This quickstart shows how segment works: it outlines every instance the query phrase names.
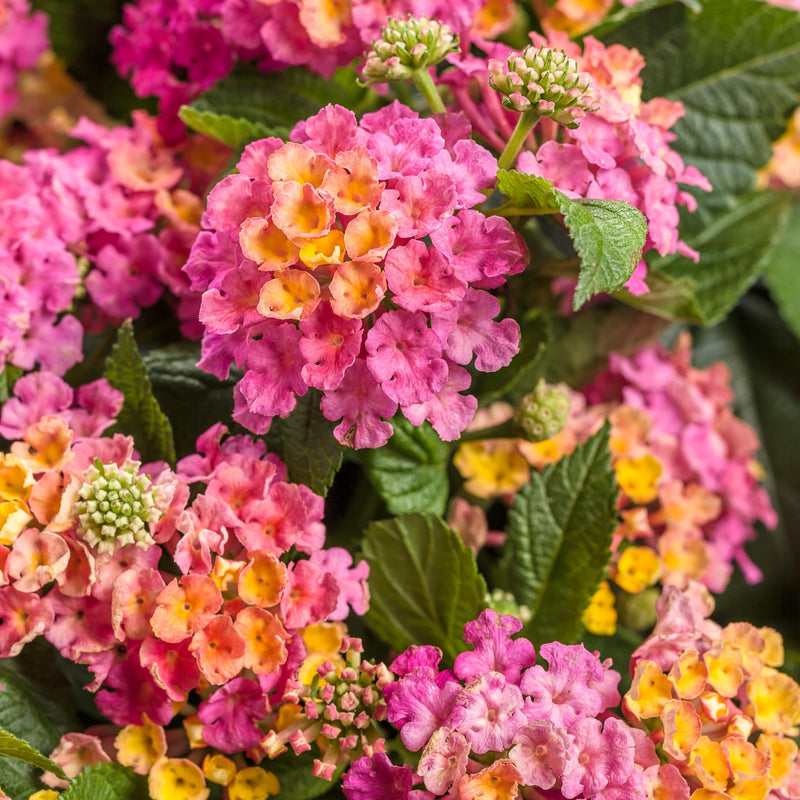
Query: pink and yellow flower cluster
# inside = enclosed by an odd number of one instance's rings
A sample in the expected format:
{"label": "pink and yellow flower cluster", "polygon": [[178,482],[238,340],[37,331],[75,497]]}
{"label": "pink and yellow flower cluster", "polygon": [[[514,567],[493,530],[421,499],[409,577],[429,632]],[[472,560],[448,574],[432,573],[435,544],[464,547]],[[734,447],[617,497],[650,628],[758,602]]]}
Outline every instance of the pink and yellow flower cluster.
{"label": "pink and yellow flower cluster", "polygon": [[518,347],[519,327],[513,319],[496,320],[501,302],[488,292],[525,267],[527,252],[508,222],[472,209],[494,183],[496,164],[492,156],[469,138],[470,128],[459,114],[426,119],[396,102],[357,121],[352,111],[332,105],[295,127],[290,142],[270,138],[247,145],[236,173],[222,180],[208,196],[207,220],[212,229],[199,235],[186,267],[194,289],[204,292],[199,318],[206,328],[200,367],[225,378],[232,364],[245,372],[235,391],[235,419],[256,432],[266,432],[274,416],[288,416],[298,399],[312,388],[323,391],[321,409],[326,419],[341,420],[334,433],[341,442],[357,447],[381,447],[393,433],[389,420],[399,408],[414,425],[428,419],[443,439],[454,440],[473,418],[476,398],[459,393],[471,384],[465,366],[473,362],[477,370],[493,371],[509,363]]}
{"label": "pink and yellow flower cluster", "polygon": [[622,707],[627,718],[642,727],[661,753],[663,761],[644,770],[649,798],[668,797],[680,800],[727,800],[737,798],[796,800],[800,795],[800,759],[795,741],[800,721],[800,685],[779,670],[784,658],[782,639],[776,631],[741,622],[721,627],[705,617],[713,610],[713,600],[697,583],[684,592],[668,586],[659,602],[659,621],[652,635],[634,652],[631,668],[633,675],[631,688],[624,698]]}
{"label": "pink and yellow flower cluster", "polygon": [[[691,344],[688,336],[680,336],[671,354],[658,344],[645,348],[630,358],[612,353],[608,369],[580,394],[563,388],[572,398],[570,417],[561,432],[551,439],[536,444],[512,438],[462,443],[453,460],[465,479],[464,489],[477,497],[513,496],[529,479],[531,467],[539,469],[562,458],[609,420],[612,462],[620,492],[618,523],[608,575],[619,593],[638,594],[657,583],[681,587],[696,579],[716,593],[724,590],[737,563],[750,583],[760,580],[760,572],[745,553],[744,545],[755,538],[757,521],[773,527],[777,518],[764,488],[758,484],[764,473],[755,458],[760,443],[753,429],[733,413],[729,371],[721,362],[703,370],[691,366]],[[610,586],[602,585],[585,620],[594,632],[613,632],[615,616]],[[511,416],[512,408],[500,405],[480,412],[475,422],[490,426]]]}
{"label": "pink and yellow flower cluster", "polygon": [[[298,697],[298,670],[325,661],[331,673],[345,630],[342,622],[352,610],[363,615],[368,605],[367,563],[356,563],[344,548],[324,548],[323,499],[305,486],[288,482],[285,466],[263,444],[245,436],[230,436],[220,423],[198,439],[198,453],[182,458],[174,472],[163,462],[141,466],[129,436],[102,437],[122,407],[122,394],[101,380],[74,391],[53,374],[37,373],[19,379],[0,416],[0,435],[12,441],[9,452],[0,454],[0,656],[14,656],[35,637],[44,636],[65,658],[88,667],[98,709],[116,726],[144,726],[135,736],[161,740],[164,726],[183,720],[182,743],[229,754],[250,752],[257,763],[267,752],[261,745],[280,713],[289,682]],[[150,780],[177,781],[170,766],[158,767],[163,751],[151,761]],[[320,629],[335,632],[320,644]],[[173,797],[165,789],[153,797]]]}
{"label": "pink and yellow flower cluster", "polygon": [[608,711],[620,701],[616,688],[620,675],[581,645],[544,644],[539,651],[547,666],[537,664],[533,645],[526,638],[512,638],[523,626],[517,618],[487,610],[464,627],[464,639],[474,648],[457,655],[452,670],[439,670],[441,651],[431,646],[412,646],[390,665],[399,678],[383,690],[388,703],[387,719],[398,728],[403,745],[418,756],[414,767],[393,765],[383,752],[358,760],[343,779],[347,800],[381,797],[386,800],[429,799],[445,796],[465,800],[513,800],[522,796],[525,786],[552,798],[611,800],[618,797],[643,797],[643,770],[657,758],[645,735]]}

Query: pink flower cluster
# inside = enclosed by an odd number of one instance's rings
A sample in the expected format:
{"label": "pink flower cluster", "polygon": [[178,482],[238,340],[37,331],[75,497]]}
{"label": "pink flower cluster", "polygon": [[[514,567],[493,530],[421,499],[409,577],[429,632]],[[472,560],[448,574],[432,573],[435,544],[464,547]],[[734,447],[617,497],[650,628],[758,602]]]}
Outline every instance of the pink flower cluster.
{"label": "pink flower cluster", "polygon": [[19,72],[35,67],[40,57],[49,45],[47,33],[48,19],[43,11],[31,11],[29,0],[0,0],[0,118],[1,120],[18,101],[17,81]]}
{"label": "pink flower cluster", "polygon": [[[616,688],[620,675],[581,645],[545,644],[539,649],[547,667],[535,663],[535,652],[530,640],[510,638],[523,627],[517,618],[485,609],[478,619],[465,625],[464,638],[474,649],[458,654],[452,671],[438,669],[442,651],[430,646],[413,646],[390,665],[399,678],[383,690],[388,703],[387,720],[399,729],[401,741],[411,752],[420,753],[416,767],[393,766],[385,754],[377,753],[356,762],[344,778],[343,787],[348,800],[382,797],[386,800],[427,799],[445,796],[468,800],[490,797],[517,798],[522,787],[533,787],[553,798],[644,798],[643,769],[658,761],[653,747],[641,733],[607,711],[620,701]],[[411,788],[422,782],[424,789]]]}
{"label": "pink flower cluster", "polygon": [[[557,31],[546,37],[532,33],[533,44],[561,50],[576,61],[578,69],[591,77],[593,96],[598,109],[582,118],[578,127],[571,131],[544,119],[537,126],[517,162],[518,171],[543,177],[571,198],[589,198],[627,201],[642,212],[649,222],[645,250],[656,249],[662,256],[676,251],[695,258],[697,254],[678,239],[679,205],[693,210],[697,201],[678,184],[710,189],[709,183],[695,167],[686,167],[678,154],[669,147],[675,136],[668,131],[683,114],[682,104],[658,98],[642,103],[639,73],[645,64],[639,52],[617,44],[607,47],[592,37],[585,37],[582,48]],[[444,72],[438,79],[452,91],[456,108],[466,112],[477,134],[500,152],[513,132],[519,114],[503,109],[500,96],[489,87],[489,59],[507,59],[510,50],[502,45],[486,43],[487,59],[469,54],[449,58],[456,68]],[[646,292],[646,265],[642,260],[626,285],[635,295]]]}
{"label": "pink flower cluster", "polygon": [[[663,541],[659,546],[667,561],[683,566],[685,574],[703,581],[712,591],[721,591],[728,583],[733,563],[737,563],[751,583],[761,579],[761,573],[745,553],[744,545],[755,538],[757,520],[772,528],[778,521],[765,489],[758,484],[764,473],[754,458],[760,446],[755,430],[733,413],[729,369],[720,361],[703,370],[691,366],[691,337],[683,333],[670,353],[659,345],[650,346],[629,357],[611,354],[608,370],[599,376],[584,392],[591,403],[611,402],[642,411],[649,420],[645,448],[661,467],[656,483],[661,510],[648,518],[629,519],[625,536],[646,541],[660,530]],[[619,440],[634,443],[636,420],[629,414],[627,422],[620,417]],[[626,453],[631,462],[640,457],[634,446]],[[692,574],[692,564],[699,563],[703,565],[700,574]],[[686,585],[677,575],[681,570],[676,568],[673,583]]]}
{"label": "pink flower cluster", "polygon": [[354,0],[350,2],[325,3],[296,0],[137,0],[124,6],[124,25],[112,29],[113,62],[122,75],[131,75],[132,86],[139,96],[155,95],[160,99],[160,129],[169,141],[181,135],[183,127],[176,117],[178,109],[228,74],[236,61],[258,61],[259,68],[267,72],[299,64],[325,77],[367,51],[390,17],[423,16],[438,19],[468,40],[472,28],[477,36],[495,36],[512,21],[510,13],[491,13],[485,22],[481,14],[483,0],[463,0],[457,4],[434,0]]}
{"label": "pink flower cluster", "polygon": [[650,742],[659,746],[663,762],[650,765],[643,773],[649,797],[668,797],[683,800],[706,798],[726,800],[741,796],[769,800],[797,800],[800,796],[800,759],[796,742],[800,720],[800,685],[778,669],[784,662],[783,641],[777,631],[740,622],[721,627],[708,618],[714,605],[704,588],[694,583],[684,592],[668,586],[658,604],[658,624],[653,632],[634,653],[631,662],[632,684],[622,703],[626,718],[648,732]]}
{"label": "pink flower cluster", "polygon": [[[0,366],[7,362],[30,371],[36,364],[60,374],[81,359],[82,327],[92,333],[137,315],[161,297],[166,286],[186,335],[197,339],[201,331],[197,318],[200,295],[192,292],[181,268],[198,231],[203,206],[199,196],[223,165],[227,150],[201,137],[186,139],[180,148],[167,148],[155,130],[154,120],[143,113],[135,113],[133,127],[105,128],[82,118],[72,134],[88,143],[61,154],[52,149],[28,150],[21,166],[2,160],[0,259]],[[90,307],[75,309],[76,293],[82,283],[92,302]],[[81,322],[67,312],[79,314]]]}
{"label": "pink flower cluster", "polygon": [[324,549],[323,499],[304,486],[287,482],[285,466],[260,443],[246,436],[228,436],[220,423],[199,438],[198,453],[182,459],[174,472],[162,463],[141,466],[128,436],[101,437],[122,406],[122,395],[101,379],[74,392],[54,374],[38,373],[21,378],[0,416],[0,435],[13,440],[9,453],[0,453],[0,657],[14,656],[31,640],[42,634],[66,659],[88,666],[99,710],[116,725],[141,725],[143,712],[156,725],[167,725],[183,709],[191,692],[200,691],[199,731],[206,744],[231,752],[257,746],[264,733],[260,728],[272,697],[278,699],[308,652],[303,636],[308,627],[346,618],[351,608],[361,615],[367,610],[367,563],[353,564],[351,555],[341,548]]}
{"label": "pink flower cluster", "polygon": [[488,291],[525,267],[526,253],[520,238],[505,220],[472,210],[495,180],[495,158],[469,138],[470,128],[460,114],[425,119],[396,102],[357,121],[352,111],[332,105],[295,127],[289,143],[273,138],[250,143],[238,164],[239,173],[223,179],[209,195],[206,219],[212,230],[200,233],[185,268],[195,290],[203,292],[200,319],[206,329],[200,366],[223,379],[233,364],[245,372],[235,391],[235,419],[257,433],[266,432],[274,416],[287,416],[310,387],[323,390],[322,411],[327,420],[341,420],[334,433],[341,442],[357,447],[380,447],[393,434],[389,420],[399,408],[414,425],[428,419],[443,439],[454,440],[473,418],[476,398],[459,393],[471,384],[465,366],[474,360],[475,369],[491,372],[509,363],[518,348],[519,326],[511,319],[495,321],[501,303]]}

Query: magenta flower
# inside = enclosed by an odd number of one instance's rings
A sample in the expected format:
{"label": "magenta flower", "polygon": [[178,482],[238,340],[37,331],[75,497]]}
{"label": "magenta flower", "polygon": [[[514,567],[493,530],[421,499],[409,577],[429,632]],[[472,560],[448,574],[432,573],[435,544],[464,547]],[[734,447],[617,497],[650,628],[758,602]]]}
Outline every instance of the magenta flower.
{"label": "magenta flower", "polygon": [[518,729],[525,724],[522,692],[515,684],[507,682],[503,674],[490,671],[470,683],[456,698],[452,712],[448,721],[449,726],[463,733],[470,745],[472,751],[478,754],[494,751],[499,752],[509,747]]}
{"label": "magenta flower", "polygon": [[264,695],[258,683],[248,678],[238,677],[229,681],[218,689],[206,700],[200,703],[198,710],[198,717],[203,724],[203,738],[207,744],[227,753],[232,753],[254,747],[263,736],[263,732],[257,727],[256,722],[264,718],[267,710]]}

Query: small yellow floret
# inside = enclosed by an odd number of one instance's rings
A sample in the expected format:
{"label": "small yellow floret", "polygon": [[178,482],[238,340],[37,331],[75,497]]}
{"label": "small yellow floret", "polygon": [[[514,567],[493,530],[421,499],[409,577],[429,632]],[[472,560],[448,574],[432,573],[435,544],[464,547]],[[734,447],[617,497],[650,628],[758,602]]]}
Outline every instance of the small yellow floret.
{"label": "small yellow floret", "polygon": [[466,480],[465,489],[477,497],[488,498],[518,492],[530,478],[530,469],[528,463],[518,451],[514,440],[498,440],[463,443],[458,449],[454,458],[454,464]]}
{"label": "small yellow floret", "polygon": [[206,800],[210,792],[206,785],[204,776],[199,766],[188,759],[182,759],[163,758],[156,763],[151,770],[148,779],[148,789],[153,800]]}
{"label": "small yellow floret", "polygon": [[582,622],[588,632],[598,635],[613,635],[616,629],[617,615],[614,595],[607,581],[602,581],[582,615]]}
{"label": "small yellow floret", "polygon": [[132,768],[134,772],[143,775],[148,774],[155,763],[166,754],[166,739],[164,729],[149,720],[144,714],[144,725],[127,725],[118,733],[114,743],[118,751],[117,760],[123,765]]}
{"label": "small yellow floret", "polygon": [[236,764],[229,758],[219,753],[205,755],[202,766],[203,773],[207,781],[226,786],[232,782],[236,775],[237,771]]}
{"label": "small yellow floret", "polygon": [[275,774],[257,766],[253,766],[238,771],[234,779],[227,787],[229,800],[265,800],[270,795],[277,794],[281,786]]}
{"label": "small yellow floret", "polygon": [[634,504],[646,504],[656,499],[658,490],[657,484],[662,472],[661,464],[652,454],[647,453],[641,457],[634,459],[621,458],[615,463],[615,469],[618,485]]}
{"label": "small yellow floret", "polygon": [[638,594],[656,581],[659,572],[660,564],[657,554],[650,547],[638,546],[630,546],[623,551],[617,563],[617,570],[614,580],[624,590],[632,594]]}

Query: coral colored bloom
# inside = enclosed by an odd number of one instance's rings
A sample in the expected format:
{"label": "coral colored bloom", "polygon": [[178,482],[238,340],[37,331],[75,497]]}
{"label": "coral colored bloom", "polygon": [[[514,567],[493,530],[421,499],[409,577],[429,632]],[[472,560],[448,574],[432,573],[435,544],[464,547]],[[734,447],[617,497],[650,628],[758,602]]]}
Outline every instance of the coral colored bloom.
{"label": "coral colored bloom", "polygon": [[193,635],[189,650],[194,654],[202,674],[211,684],[220,685],[234,678],[244,666],[245,642],[236,630],[230,617],[225,614],[220,614],[212,617],[208,624]]}
{"label": "coral colored bloom", "polygon": [[156,599],[156,606],[151,622],[153,630],[158,637],[168,642],[179,642],[205,627],[222,605],[222,597],[213,579],[199,575],[185,575],[178,579],[173,579],[159,594]]}

